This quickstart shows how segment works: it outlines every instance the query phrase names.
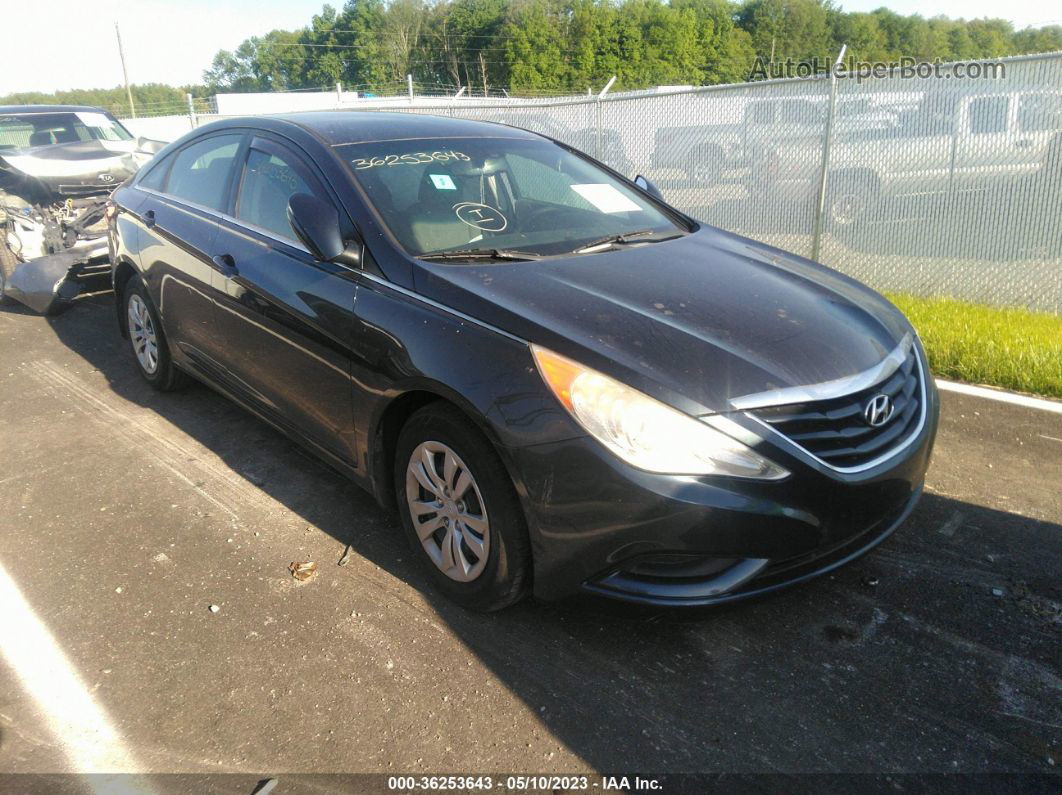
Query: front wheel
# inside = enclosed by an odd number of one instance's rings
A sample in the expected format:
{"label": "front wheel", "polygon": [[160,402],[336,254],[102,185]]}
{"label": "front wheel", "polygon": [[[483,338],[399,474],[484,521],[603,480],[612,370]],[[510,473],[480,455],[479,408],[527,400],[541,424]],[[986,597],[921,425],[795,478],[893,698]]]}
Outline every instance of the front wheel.
{"label": "front wheel", "polygon": [[413,414],[400,433],[396,449],[394,477],[399,513],[409,542],[440,590],[462,606],[481,611],[499,610],[516,602],[526,593],[529,578],[530,554],[526,524],[515,490],[498,455],[483,434],[457,409],[444,404],[431,404]]}
{"label": "front wheel", "polygon": [[836,229],[853,228],[865,221],[877,205],[878,197],[877,185],[869,178],[842,177],[832,180],[828,187],[826,202],[827,218],[830,225]]}

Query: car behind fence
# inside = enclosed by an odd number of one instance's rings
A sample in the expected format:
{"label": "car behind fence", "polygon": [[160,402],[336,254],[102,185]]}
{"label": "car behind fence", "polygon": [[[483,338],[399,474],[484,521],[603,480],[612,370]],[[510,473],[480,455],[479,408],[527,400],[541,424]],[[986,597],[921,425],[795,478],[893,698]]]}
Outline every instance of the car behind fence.
{"label": "car behind fence", "polygon": [[[418,98],[407,103],[388,102],[386,110],[449,115],[508,123],[540,132],[588,152],[629,177],[639,172],[655,182],[669,201],[698,219],[815,259],[882,290],[926,296],[948,296],[991,305],[1013,305],[1062,314],[1062,53],[1001,59],[979,79],[946,64],[925,77],[892,75],[858,80],[851,77],[774,80],[742,84],[548,100],[469,101],[452,98]],[[199,114],[192,122],[202,124],[219,116]],[[331,103],[321,107],[360,107],[364,105]]]}

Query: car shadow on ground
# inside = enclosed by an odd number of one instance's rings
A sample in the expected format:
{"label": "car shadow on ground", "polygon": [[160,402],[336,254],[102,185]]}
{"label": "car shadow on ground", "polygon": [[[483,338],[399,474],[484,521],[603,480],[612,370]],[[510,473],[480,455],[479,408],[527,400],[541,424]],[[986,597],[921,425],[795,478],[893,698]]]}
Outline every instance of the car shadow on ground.
{"label": "car shadow on ground", "polygon": [[[380,509],[372,498],[240,408],[198,384],[181,393],[156,394],[139,377],[119,332],[111,296],[97,295],[79,300],[73,311],[47,321],[59,340],[102,374],[116,395],[152,411],[217,454],[234,472],[310,524],[424,594],[438,615],[503,684],[539,716],[544,727],[596,771],[706,772],[814,770],[1041,771],[1048,755],[1059,758],[1062,730],[1057,653],[1062,558],[1057,541],[1061,526],[928,494],[903,528],[871,555],[840,571],[776,596],[722,609],[680,611],[639,608],[581,598],[556,605],[528,601],[497,615],[470,614],[437,596],[410,556],[394,515]],[[960,534],[941,532],[957,513],[964,517]]]}

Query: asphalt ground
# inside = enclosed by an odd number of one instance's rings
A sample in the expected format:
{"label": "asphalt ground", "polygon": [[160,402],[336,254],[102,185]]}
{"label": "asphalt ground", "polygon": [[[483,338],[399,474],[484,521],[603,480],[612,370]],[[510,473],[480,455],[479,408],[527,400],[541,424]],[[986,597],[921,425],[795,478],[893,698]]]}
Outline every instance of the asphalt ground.
{"label": "asphalt ground", "polygon": [[[392,514],[275,431],[203,386],[161,396],[141,381],[117,331],[111,295],[88,296],[60,318],[42,318],[17,307],[0,309],[0,579],[7,581],[0,617],[0,774],[119,770],[150,773],[241,773],[253,778],[301,772],[450,773],[1057,773],[1062,763],[1062,416],[947,392],[926,495],[909,521],[874,553],[834,574],[770,598],[723,609],[675,612],[579,599],[555,605],[528,601],[497,615],[470,614],[438,598],[414,562]],[[304,583],[292,579],[291,561],[317,561],[318,574]]]}

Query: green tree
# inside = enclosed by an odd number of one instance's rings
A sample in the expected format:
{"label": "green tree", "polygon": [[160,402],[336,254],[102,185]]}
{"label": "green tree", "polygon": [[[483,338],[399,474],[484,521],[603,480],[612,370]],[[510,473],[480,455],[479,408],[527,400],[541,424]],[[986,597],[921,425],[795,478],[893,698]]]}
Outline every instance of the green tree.
{"label": "green tree", "polygon": [[777,62],[790,58],[796,61],[807,61],[816,57],[826,58],[831,55],[832,38],[828,20],[827,5],[817,0],[749,0],[741,8],[738,15],[739,23],[750,34],[757,55],[767,58],[772,57]]}
{"label": "green tree", "polygon": [[506,56],[509,63],[511,91],[515,92],[526,91],[554,91],[570,87],[570,72],[564,49],[564,38],[558,14],[551,13],[551,0],[515,0],[512,4],[509,18],[505,27],[506,45]]}
{"label": "green tree", "polygon": [[746,79],[752,67],[756,53],[749,32],[737,26],[734,20],[735,12],[733,5],[725,0],[672,0],[672,8],[692,10],[696,20],[699,56],[697,67],[701,74],[701,82],[711,84],[741,82]]}

